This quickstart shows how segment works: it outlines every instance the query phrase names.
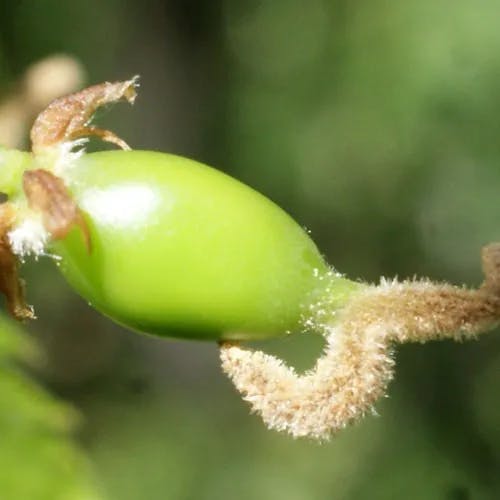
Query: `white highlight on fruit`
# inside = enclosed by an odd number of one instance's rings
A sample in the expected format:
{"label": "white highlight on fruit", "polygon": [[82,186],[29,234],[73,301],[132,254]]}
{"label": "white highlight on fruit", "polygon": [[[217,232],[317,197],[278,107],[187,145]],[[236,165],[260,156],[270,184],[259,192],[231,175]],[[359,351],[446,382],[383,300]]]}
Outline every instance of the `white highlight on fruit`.
{"label": "white highlight on fruit", "polygon": [[93,188],[85,191],[79,202],[79,206],[86,212],[90,214],[93,219],[101,224],[117,227],[133,229],[134,226],[138,226],[150,219],[151,215],[160,203],[160,199],[159,194],[155,190],[143,185],[135,185],[125,184],[103,189]]}
{"label": "white highlight on fruit", "polygon": [[37,257],[45,254],[45,248],[49,239],[49,235],[44,226],[40,217],[34,214],[24,217],[21,223],[8,233],[8,239],[13,253],[22,259],[30,255]]}

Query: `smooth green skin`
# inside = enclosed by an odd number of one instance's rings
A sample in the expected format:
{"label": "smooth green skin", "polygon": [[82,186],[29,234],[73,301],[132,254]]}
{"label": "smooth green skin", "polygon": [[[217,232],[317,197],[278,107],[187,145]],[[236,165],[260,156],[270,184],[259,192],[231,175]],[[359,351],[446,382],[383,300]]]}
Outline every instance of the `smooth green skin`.
{"label": "smooth green skin", "polygon": [[[327,273],[328,268],[312,240],[283,210],[257,192],[223,173],[188,159],[160,153],[137,151],[113,151],[84,155],[70,171],[70,188],[84,212],[91,230],[92,252],[87,254],[80,230],[75,230],[64,240],[54,245],[54,251],[62,257],[60,269],[74,288],[98,310],[127,327],[150,334],[208,339],[255,339],[279,335],[299,329],[302,315],[323,285],[315,275]],[[139,217],[131,216],[128,223],[115,223],[114,214],[134,213],[136,204],[143,207],[151,203],[155,207]],[[352,286],[350,281],[335,277],[340,292]],[[110,209],[104,216],[102,204],[111,199]],[[88,201],[98,197],[99,205]],[[140,201],[133,194],[138,189]],[[117,189],[125,192],[117,197]]]}
{"label": "smooth green skin", "polygon": [[[160,153],[140,151],[113,151],[85,155],[66,171],[65,180],[83,212],[90,229],[92,251],[88,253],[80,230],[76,228],[62,241],[54,242],[51,250],[60,256],[59,268],[76,290],[93,306],[112,319],[137,331],[164,336],[205,339],[258,339],[303,329],[304,320],[314,320],[310,305],[316,305],[321,314],[333,312],[344,304],[361,285],[331,273],[311,239],[291,218],[272,202],[245,185],[218,171],[188,159]],[[0,150],[0,189],[13,200],[23,197],[21,185],[23,171],[32,168],[52,168],[43,159],[18,151]]]}

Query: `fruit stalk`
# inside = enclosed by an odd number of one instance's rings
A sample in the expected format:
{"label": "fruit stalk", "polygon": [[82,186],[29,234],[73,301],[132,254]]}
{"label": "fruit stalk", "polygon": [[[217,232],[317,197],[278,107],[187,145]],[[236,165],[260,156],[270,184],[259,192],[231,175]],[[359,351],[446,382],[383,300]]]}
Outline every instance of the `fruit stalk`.
{"label": "fruit stalk", "polygon": [[260,415],[269,428],[287,432],[294,437],[307,437],[324,440],[373,409],[374,403],[385,394],[387,385],[394,375],[393,344],[444,339],[466,340],[492,329],[500,323],[500,242],[483,247],[482,257],[485,279],[480,289],[472,290],[444,284],[435,284],[427,280],[404,282],[382,280],[380,285],[367,287],[352,295],[347,305],[332,315],[323,328],[326,344],[325,351],[312,370],[300,375],[276,357],[229,343],[221,344],[222,367],[254,411]]}

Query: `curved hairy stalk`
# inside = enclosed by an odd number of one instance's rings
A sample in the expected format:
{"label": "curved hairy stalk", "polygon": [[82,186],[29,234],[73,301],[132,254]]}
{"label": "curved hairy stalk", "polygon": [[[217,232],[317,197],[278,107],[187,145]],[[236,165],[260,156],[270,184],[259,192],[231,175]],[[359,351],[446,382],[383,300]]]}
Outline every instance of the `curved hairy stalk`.
{"label": "curved hairy stalk", "polygon": [[295,437],[305,436],[320,439],[325,439],[372,410],[374,404],[384,393],[393,375],[394,362],[391,348],[394,343],[417,342],[449,338],[457,340],[471,338],[496,326],[500,321],[500,242],[484,247],[482,256],[485,281],[479,289],[471,290],[444,284],[435,284],[427,280],[398,283],[383,280],[380,285],[367,287],[355,295],[345,307],[332,316],[332,321],[325,328],[326,346],[323,356],[318,359],[313,369],[300,376],[276,357],[236,345],[226,343],[221,346],[222,367],[254,411],[261,416],[269,428],[287,432]]}

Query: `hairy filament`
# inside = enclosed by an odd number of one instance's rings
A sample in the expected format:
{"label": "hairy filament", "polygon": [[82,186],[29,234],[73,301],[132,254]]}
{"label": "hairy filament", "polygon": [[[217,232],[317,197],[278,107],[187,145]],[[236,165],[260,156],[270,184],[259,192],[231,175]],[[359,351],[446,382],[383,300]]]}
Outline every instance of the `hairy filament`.
{"label": "hairy filament", "polygon": [[495,327],[500,321],[500,244],[496,243],[483,248],[484,285],[475,291],[444,284],[435,284],[427,280],[400,283],[383,280],[379,286],[371,286],[354,295],[350,302],[339,312],[325,329],[326,345],[323,356],[318,359],[313,369],[301,375],[274,356],[228,343],[221,345],[222,367],[254,411],[260,415],[269,428],[287,432],[295,437],[305,436],[323,440],[373,409],[374,402],[385,393],[386,387],[393,375],[394,362],[391,347],[393,343],[424,342],[429,340],[451,338],[456,340],[469,338]]}

